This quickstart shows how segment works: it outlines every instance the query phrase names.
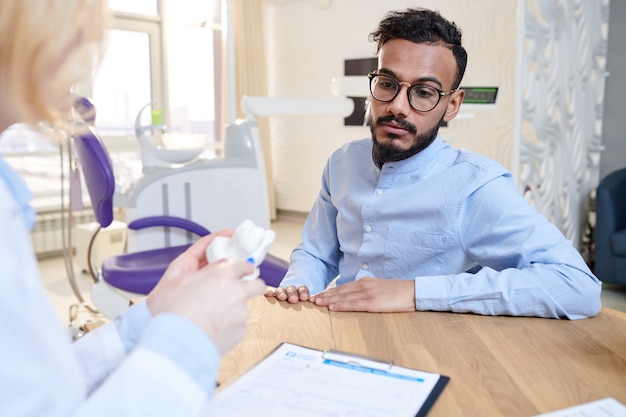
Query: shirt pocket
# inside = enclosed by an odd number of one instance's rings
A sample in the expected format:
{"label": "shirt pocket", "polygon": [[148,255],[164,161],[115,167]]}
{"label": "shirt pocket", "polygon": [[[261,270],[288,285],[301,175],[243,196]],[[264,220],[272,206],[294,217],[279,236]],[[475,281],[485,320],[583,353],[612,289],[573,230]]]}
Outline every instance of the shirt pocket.
{"label": "shirt pocket", "polygon": [[408,229],[389,227],[387,234],[385,249],[384,276],[390,278],[399,278],[410,279],[418,276],[439,275],[443,273],[447,239],[445,235],[430,234]]}

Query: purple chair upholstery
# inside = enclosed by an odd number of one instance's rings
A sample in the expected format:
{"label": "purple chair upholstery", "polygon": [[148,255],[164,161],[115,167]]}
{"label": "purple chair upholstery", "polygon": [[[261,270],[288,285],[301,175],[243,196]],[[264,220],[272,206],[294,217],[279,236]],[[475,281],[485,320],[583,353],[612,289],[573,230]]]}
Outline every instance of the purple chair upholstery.
{"label": "purple chair upholstery", "polygon": [[[115,188],[115,181],[112,165],[107,150],[91,126],[81,125],[76,128],[77,133],[74,137],[74,147],[81,166],[97,222],[103,227],[109,226],[113,220],[113,199]],[[110,285],[116,288],[138,294],[148,294],[158,282],[170,262],[190,246],[183,245],[112,256],[104,260],[101,269],[102,279]],[[209,234],[209,230],[194,222],[181,218],[165,216],[158,216],[134,220],[127,226],[132,230],[138,230],[147,227],[177,227],[201,236]],[[260,268],[260,276],[268,285],[278,286],[286,272],[288,263],[268,253]]]}

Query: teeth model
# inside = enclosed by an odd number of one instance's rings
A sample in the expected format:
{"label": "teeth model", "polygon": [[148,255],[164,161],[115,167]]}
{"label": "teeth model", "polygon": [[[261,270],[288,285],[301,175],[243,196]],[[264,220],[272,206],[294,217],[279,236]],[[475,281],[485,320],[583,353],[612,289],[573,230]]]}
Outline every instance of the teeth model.
{"label": "teeth model", "polygon": [[211,243],[207,249],[206,254],[208,262],[212,263],[221,259],[238,260],[244,260],[250,262],[256,266],[254,273],[243,278],[245,280],[257,278],[259,274],[259,266],[265,257],[270,246],[275,239],[275,232],[270,229],[267,230],[254,224],[251,220],[245,220],[236,228],[232,237],[217,236]]}

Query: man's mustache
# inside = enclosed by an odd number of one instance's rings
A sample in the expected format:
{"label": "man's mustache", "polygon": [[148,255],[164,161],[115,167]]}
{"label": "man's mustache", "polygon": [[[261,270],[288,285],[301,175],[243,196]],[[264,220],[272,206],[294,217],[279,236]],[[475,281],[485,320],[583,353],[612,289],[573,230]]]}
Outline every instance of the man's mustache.
{"label": "man's mustache", "polygon": [[415,134],[416,132],[416,126],[404,119],[399,119],[392,115],[382,116],[376,119],[376,125],[378,125],[393,122],[397,125],[406,130],[410,133]]}

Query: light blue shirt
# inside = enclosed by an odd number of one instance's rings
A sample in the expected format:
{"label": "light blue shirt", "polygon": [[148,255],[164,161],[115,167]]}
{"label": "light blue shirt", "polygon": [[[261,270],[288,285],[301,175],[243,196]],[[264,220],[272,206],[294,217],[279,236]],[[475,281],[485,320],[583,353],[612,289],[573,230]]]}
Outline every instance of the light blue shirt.
{"label": "light blue shirt", "polygon": [[28,203],[30,193],[19,176],[0,158],[0,335],[0,416],[55,416],[195,416],[206,415],[214,391],[220,356],[214,344],[197,326],[178,316],[168,314],[152,317],[144,301],[132,307],[114,322],[101,327],[72,344],[52,307],[40,279],[28,232],[34,220],[34,214]]}
{"label": "light blue shirt", "polygon": [[324,169],[321,189],[304,226],[301,244],[292,252],[289,270],[281,285],[306,285],[313,295],[323,290],[338,275],[337,286],[369,275],[373,277],[415,280],[416,309],[498,315],[531,316],[578,319],[596,315],[601,307],[600,299],[601,285],[577,251],[559,230],[527,203],[514,186],[510,172],[496,162],[471,152],[456,150],[437,138],[427,149],[405,160],[387,163],[379,170],[372,161],[372,140],[366,139],[346,144],[332,154]]}

